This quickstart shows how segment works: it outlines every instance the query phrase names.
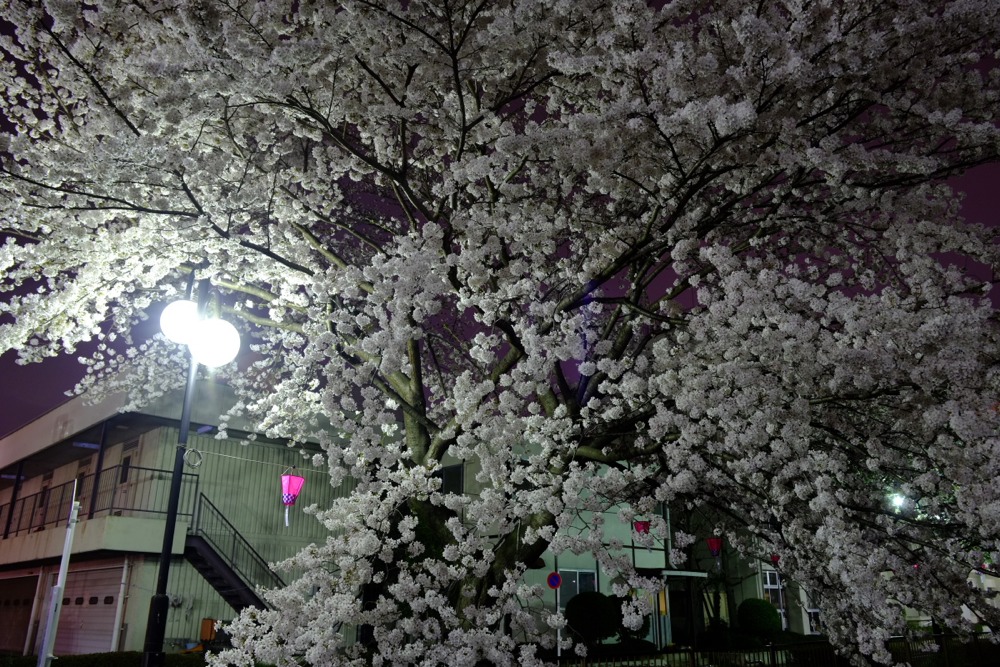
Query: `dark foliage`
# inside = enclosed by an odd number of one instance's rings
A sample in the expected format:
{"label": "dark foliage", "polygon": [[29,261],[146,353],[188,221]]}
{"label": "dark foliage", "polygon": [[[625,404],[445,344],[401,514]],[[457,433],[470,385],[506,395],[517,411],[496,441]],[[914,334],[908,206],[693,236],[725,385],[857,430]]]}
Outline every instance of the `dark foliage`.
{"label": "dark foliage", "polygon": [[782,630],[781,618],[775,606],[766,600],[755,598],[748,598],[739,605],[737,613],[737,619],[739,627],[743,632],[751,635],[768,638],[778,633]]}
{"label": "dark foliage", "polygon": [[587,645],[594,645],[605,639],[616,636],[620,631],[622,624],[621,606],[619,601],[599,592],[594,591],[580,593],[572,598],[567,604],[565,614],[569,628]]}
{"label": "dark foliage", "polygon": [[[64,667],[140,667],[142,660],[142,652],[117,652],[115,653],[103,653],[60,656],[53,662],[53,666]],[[205,661],[202,654],[181,654],[167,653],[165,667],[204,667]],[[38,656],[0,656],[0,667],[36,667]]]}

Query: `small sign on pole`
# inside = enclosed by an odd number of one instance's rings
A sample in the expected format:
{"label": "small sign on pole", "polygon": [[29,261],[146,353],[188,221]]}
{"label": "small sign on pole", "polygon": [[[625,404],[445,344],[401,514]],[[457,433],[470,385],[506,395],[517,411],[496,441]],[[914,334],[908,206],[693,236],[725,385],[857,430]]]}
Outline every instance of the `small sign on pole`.
{"label": "small sign on pole", "polygon": [[[557,614],[561,610],[560,589],[562,581],[562,576],[556,571],[552,571],[547,577],[547,584],[549,588],[554,590],[556,594],[556,610]],[[557,629],[557,657],[561,658],[561,627]]]}

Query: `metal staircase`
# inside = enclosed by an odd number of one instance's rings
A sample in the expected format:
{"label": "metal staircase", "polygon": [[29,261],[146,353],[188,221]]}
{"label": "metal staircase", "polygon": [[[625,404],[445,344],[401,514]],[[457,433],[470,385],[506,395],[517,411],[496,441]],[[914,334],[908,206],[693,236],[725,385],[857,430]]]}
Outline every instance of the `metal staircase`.
{"label": "metal staircase", "polygon": [[267,563],[204,494],[199,494],[196,518],[186,538],[185,547],[185,557],[213,587],[237,612],[249,606],[265,608],[266,604],[258,594],[259,589],[281,587],[285,585],[282,579],[270,569]]}

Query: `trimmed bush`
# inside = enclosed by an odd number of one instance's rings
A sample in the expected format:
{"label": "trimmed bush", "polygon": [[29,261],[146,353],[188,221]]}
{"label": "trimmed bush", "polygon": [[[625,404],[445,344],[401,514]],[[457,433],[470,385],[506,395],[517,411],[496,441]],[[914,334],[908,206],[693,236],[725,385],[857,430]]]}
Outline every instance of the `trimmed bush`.
{"label": "trimmed bush", "polygon": [[586,645],[594,645],[605,639],[613,637],[617,635],[622,626],[622,618],[620,602],[602,593],[594,591],[580,593],[570,599],[566,606],[565,614],[568,626]]}
{"label": "trimmed bush", "polygon": [[[140,667],[142,660],[142,652],[118,652],[114,653],[104,653],[60,656],[52,662],[53,667]],[[203,654],[185,654],[167,653],[165,657],[166,667],[204,667],[205,663]],[[37,656],[0,656],[0,667],[35,667],[38,660]]]}
{"label": "trimmed bush", "polygon": [[737,619],[741,630],[749,634],[759,636],[769,636],[782,631],[782,626],[780,614],[773,604],[766,600],[757,598],[748,598],[739,605],[737,613]]}

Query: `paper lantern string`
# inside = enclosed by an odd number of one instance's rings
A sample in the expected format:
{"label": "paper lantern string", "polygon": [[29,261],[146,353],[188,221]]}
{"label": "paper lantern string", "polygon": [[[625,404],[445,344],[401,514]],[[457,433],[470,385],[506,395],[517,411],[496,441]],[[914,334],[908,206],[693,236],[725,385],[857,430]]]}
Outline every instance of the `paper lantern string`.
{"label": "paper lantern string", "polygon": [[289,527],[289,507],[295,504],[296,500],[300,493],[306,478],[292,474],[288,474],[288,470],[295,470],[294,465],[285,470],[281,476],[282,490],[282,501],[285,506],[285,526]]}

